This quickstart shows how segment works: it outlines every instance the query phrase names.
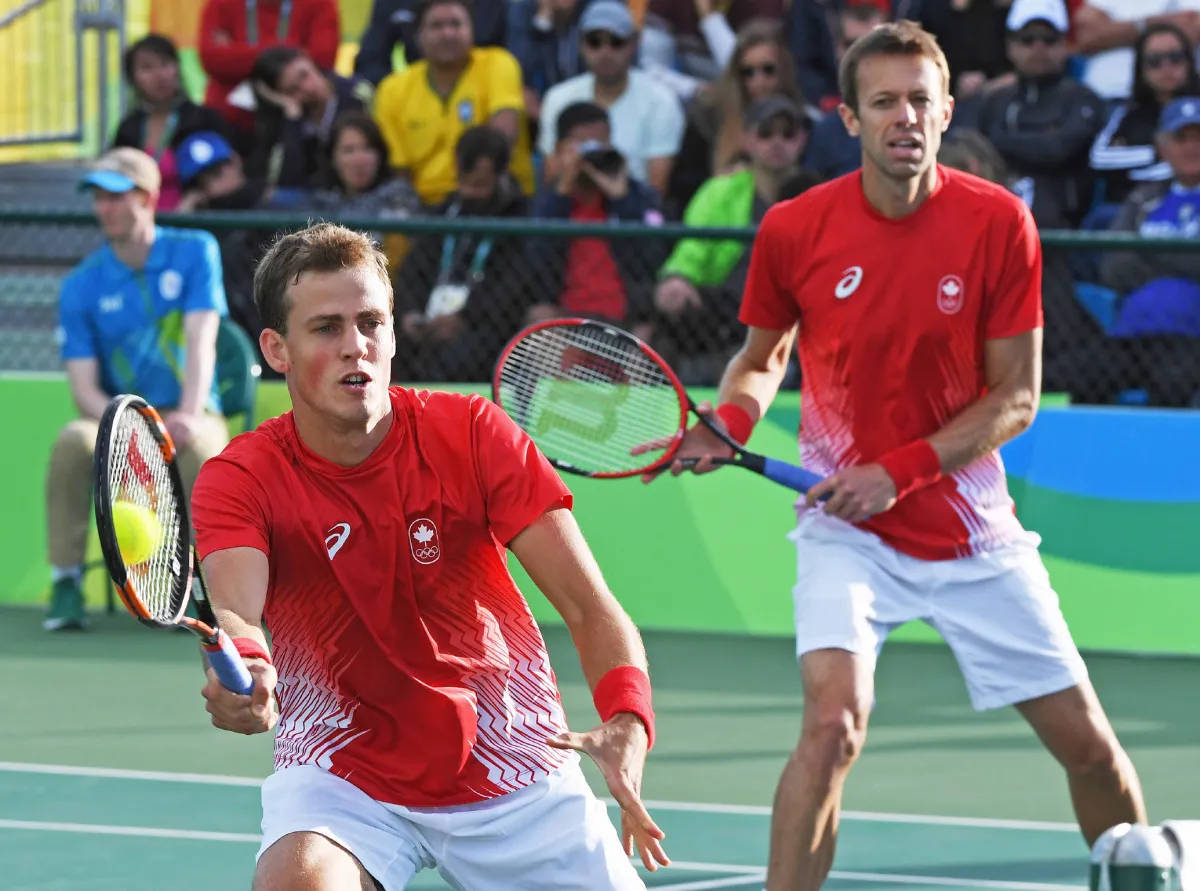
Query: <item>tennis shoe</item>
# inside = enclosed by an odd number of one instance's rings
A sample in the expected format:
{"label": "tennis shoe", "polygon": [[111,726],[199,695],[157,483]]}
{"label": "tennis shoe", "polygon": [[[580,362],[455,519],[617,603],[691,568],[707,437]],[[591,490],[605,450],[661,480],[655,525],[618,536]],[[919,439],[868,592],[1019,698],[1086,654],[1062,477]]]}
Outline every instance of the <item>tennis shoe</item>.
{"label": "tennis shoe", "polygon": [[43,622],[43,629],[49,631],[76,630],[84,630],[88,624],[84,607],[83,596],[79,581],[75,577],[68,576],[56,581],[52,587],[50,608]]}

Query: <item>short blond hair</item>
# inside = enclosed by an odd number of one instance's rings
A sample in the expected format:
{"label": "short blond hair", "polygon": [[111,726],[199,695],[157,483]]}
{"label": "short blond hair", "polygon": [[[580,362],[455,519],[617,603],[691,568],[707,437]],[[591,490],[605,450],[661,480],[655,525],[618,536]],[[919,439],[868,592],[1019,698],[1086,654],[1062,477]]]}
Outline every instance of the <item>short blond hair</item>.
{"label": "short blond hair", "polygon": [[932,60],[942,76],[945,98],[950,96],[950,74],[946,57],[935,37],[914,21],[902,20],[897,22],[881,24],[854,42],[846,51],[840,64],[838,80],[843,103],[857,114],[859,100],[857,78],[858,68],[863,60],[872,56],[891,55],[923,56]]}
{"label": "short blond hair", "polygon": [[284,235],[275,241],[258,264],[253,281],[253,298],[263,326],[285,335],[290,306],[287,296],[287,288],[296,283],[304,272],[333,272],[360,267],[367,268],[376,273],[387,290],[389,311],[394,310],[394,294],[385,256],[373,240],[363,234],[337,224],[319,223],[299,231]]}

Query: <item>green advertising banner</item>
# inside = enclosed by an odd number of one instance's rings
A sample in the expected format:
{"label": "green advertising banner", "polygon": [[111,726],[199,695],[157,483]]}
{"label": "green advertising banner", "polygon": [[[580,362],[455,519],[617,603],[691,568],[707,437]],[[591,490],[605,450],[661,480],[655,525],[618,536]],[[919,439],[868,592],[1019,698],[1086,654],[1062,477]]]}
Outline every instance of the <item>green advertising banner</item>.
{"label": "green advertising banner", "polygon": [[[1043,535],[1042,552],[1078,644],[1084,649],[1200,654],[1200,505],[1200,476],[1193,467],[1200,450],[1200,412],[1045,406],[1031,429],[1003,449],[1022,523]],[[567,477],[576,499],[575,513],[614,592],[641,627],[774,635],[792,634],[791,593],[795,569],[792,546],[785,536],[794,522],[791,493],[750,473],[729,469],[703,477],[662,478],[647,486],[636,479],[600,480]],[[0,515],[0,553],[8,570],[0,602],[42,603],[47,595],[43,490],[50,448],[58,429],[75,413],[63,378],[0,377],[0,402],[7,417],[23,422],[0,440],[0,459],[9,470],[7,507]],[[782,393],[751,441],[752,448],[783,459],[794,458],[799,409],[797,393]],[[287,393],[279,383],[260,387],[258,419],[287,410]],[[512,569],[542,622],[558,619],[513,559]],[[102,569],[88,574],[87,589],[92,609],[103,603],[106,581]],[[930,628],[915,623],[897,631],[897,640],[937,640]]]}

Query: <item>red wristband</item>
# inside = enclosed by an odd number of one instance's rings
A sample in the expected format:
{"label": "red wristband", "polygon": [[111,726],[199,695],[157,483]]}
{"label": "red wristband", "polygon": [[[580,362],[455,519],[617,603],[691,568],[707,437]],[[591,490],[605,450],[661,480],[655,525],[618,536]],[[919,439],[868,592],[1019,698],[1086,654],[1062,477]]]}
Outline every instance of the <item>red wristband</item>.
{"label": "red wristband", "polygon": [[244,658],[254,658],[261,659],[269,664],[273,664],[269,654],[258,641],[247,637],[237,637],[232,639],[238,653]]}
{"label": "red wristband", "polygon": [[653,746],[655,737],[655,718],[652,706],[652,697],[649,677],[642,669],[630,665],[623,665],[610,670],[598,682],[593,694],[593,701],[602,721],[608,721],[613,715],[623,712],[632,713],[640,719],[646,728],[649,748]]}
{"label": "red wristband", "polygon": [[941,478],[942,474],[940,457],[926,439],[918,439],[901,447],[892,450],[877,459],[891,477],[896,487],[898,499],[912,492],[933,484]]}
{"label": "red wristband", "polygon": [[736,442],[743,445],[748,441],[754,426],[754,422],[748,412],[740,406],[734,403],[723,403],[716,408],[716,416],[722,421],[727,431]]}

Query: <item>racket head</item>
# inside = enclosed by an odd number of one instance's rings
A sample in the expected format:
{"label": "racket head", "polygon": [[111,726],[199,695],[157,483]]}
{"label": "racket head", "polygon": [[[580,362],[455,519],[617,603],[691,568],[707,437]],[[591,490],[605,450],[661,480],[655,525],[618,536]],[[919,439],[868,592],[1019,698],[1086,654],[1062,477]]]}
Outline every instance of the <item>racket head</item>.
{"label": "racket head", "polygon": [[[189,523],[185,496],[175,461],[175,447],[159,414],[139,396],[124,394],[111,400],[100,421],[94,458],[94,506],[99,540],[109,574],[126,609],[144,624],[154,627],[171,627],[179,624],[187,605],[192,573]],[[114,523],[114,506],[125,501],[151,513],[161,533],[149,559],[130,565],[120,551]]]}
{"label": "racket head", "polygon": [[[676,374],[655,350],[629,332],[605,323],[581,318],[566,318],[537,323],[517,333],[499,355],[492,378],[493,400],[525,431],[556,468],[594,478],[621,478],[650,472],[670,462],[685,432],[690,401]],[[669,441],[663,450],[636,455],[629,454],[633,447],[654,440]]]}

